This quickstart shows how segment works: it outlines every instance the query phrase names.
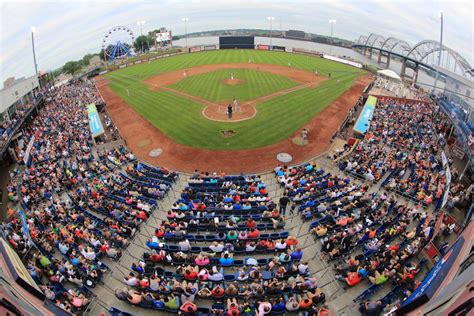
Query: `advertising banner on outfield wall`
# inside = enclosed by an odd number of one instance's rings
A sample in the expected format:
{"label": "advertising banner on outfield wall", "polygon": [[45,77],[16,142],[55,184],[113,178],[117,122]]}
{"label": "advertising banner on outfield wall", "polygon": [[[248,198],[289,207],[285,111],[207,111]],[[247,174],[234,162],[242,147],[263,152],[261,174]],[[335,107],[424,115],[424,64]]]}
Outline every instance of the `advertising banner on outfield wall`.
{"label": "advertising banner on outfield wall", "polygon": [[285,51],[285,47],[281,46],[272,46],[272,50],[277,51]]}
{"label": "advertising banner on outfield wall", "polygon": [[291,47],[285,47],[285,51],[291,53],[293,52],[293,48]]}
{"label": "advertising banner on outfield wall", "polygon": [[197,52],[201,51],[201,46],[196,46],[198,47],[192,47],[188,50],[192,53],[193,52]]}
{"label": "advertising banner on outfield wall", "polygon": [[257,45],[257,49],[260,50],[268,50],[271,48],[267,45]]}
{"label": "advertising banner on outfield wall", "polygon": [[207,51],[211,50],[215,50],[217,49],[216,45],[206,45],[205,47],[204,45],[204,50]]}

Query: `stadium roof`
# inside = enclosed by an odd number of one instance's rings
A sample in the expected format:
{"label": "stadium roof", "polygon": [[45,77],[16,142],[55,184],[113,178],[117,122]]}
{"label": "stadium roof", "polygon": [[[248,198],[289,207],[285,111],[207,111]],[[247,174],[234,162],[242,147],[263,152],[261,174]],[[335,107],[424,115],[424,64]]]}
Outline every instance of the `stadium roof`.
{"label": "stadium roof", "polygon": [[386,77],[397,80],[397,81],[401,81],[401,79],[399,75],[397,73],[390,69],[384,69],[386,70],[381,70],[377,71],[377,73]]}

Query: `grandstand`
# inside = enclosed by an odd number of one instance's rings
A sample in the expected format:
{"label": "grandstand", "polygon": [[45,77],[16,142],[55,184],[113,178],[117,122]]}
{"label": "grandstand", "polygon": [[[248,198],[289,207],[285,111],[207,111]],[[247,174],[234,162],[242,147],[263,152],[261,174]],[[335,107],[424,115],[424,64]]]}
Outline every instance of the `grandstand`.
{"label": "grandstand", "polygon": [[[11,315],[261,315],[344,315],[467,314],[471,311],[472,255],[473,235],[472,128],[469,115],[450,97],[367,73],[359,62],[303,48],[266,45],[249,36],[250,50],[220,50],[217,44],[164,49],[158,54],[119,58],[102,69],[101,74],[88,79],[89,72],[60,85],[40,83],[37,76],[16,82],[2,90],[0,213],[1,222],[0,255],[0,314]],[[327,104],[317,109],[294,111],[295,115],[319,117],[320,130],[310,129],[314,121],[303,120],[285,141],[259,147],[273,156],[255,155],[253,149],[222,149],[225,140],[238,133],[228,109],[240,120],[236,96],[231,105],[218,99],[210,101],[187,92],[184,78],[193,78],[193,58],[206,66],[204,57],[264,59],[268,53],[285,72],[302,73],[301,65],[321,65],[334,68],[311,70],[305,83],[279,91],[277,85],[289,78],[266,76],[272,80],[271,95],[258,96],[273,104],[294,97],[302,102],[320,92]],[[205,106],[215,106],[225,122],[209,119],[210,124],[224,140],[214,149],[187,146],[189,151],[182,151],[178,140],[175,147],[153,148],[158,141],[145,138],[162,132],[143,115],[144,108],[132,106],[135,99],[148,103],[150,90],[168,104],[182,102],[200,110],[205,120]],[[174,71],[162,88],[133,81],[147,79],[136,69],[158,69],[162,64]],[[143,137],[128,121],[139,117],[154,134],[146,134],[138,145],[129,136]],[[266,60],[259,60],[247,74],[254,81]],[[264,115],[269,111],[250,98],[238,106],[253,106]],[[233,82],[237,70],[222,80],[228,89],[246,82]],[[299,31],[288,31],[292,45],[306,33]],[[200,83],[214,80],[215,73],[202,71]],[[278,122],[267,122],[265,131],[270,133],[279,128]],[[158,122],[172,131],[173,123],[160,116]],[[180,94],[165,84],[182,83]],[[213,93],[211,84],[204,90],[191,83],[202,94]],[[244,127],[252,128],[253,116],[244,118]],[[188,63],[175,69],[174,60]],[[161,154],[170,165],[158,164]],[[128,78],[123,70],[137,72]],[[321,93],[334,88],[336,95]],[[287,154],[274,144],[284,144]],[[109,86],[123,90],[115,94]],[[166,141],[175,142],[171,132]],[[19,97],[9,97],[16,90]],[[194,164],[194,173],[187,166]]]}

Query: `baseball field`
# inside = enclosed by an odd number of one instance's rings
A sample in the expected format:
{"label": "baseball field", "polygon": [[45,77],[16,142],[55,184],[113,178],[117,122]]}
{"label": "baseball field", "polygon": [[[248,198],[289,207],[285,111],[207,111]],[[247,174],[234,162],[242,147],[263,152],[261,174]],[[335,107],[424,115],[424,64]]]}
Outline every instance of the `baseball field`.
{"label": "baseball field", "polygon": [[[150,123],[175,142],[186,146],[216,150],[234,150],[258,148],[287,139],[328,106],[353,85],[356,78],[364,73],[361,70],[321,58],[288,53],[251,50],[223,50],[180,55],[175,57],[164,58],[115,71],[105,75],[111,90]],[[236,98],[238,106],[230,120],[226,113],[226,105],[233,102]]]}

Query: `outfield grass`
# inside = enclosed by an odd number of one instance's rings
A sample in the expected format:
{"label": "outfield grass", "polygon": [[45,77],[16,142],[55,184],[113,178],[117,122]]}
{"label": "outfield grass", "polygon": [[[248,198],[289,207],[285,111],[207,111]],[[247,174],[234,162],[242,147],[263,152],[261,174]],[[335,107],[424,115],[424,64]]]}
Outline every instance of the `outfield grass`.
{"label": "outfield grass", "polygon": [[[159,59],[150,63],[144,63],[116,71],[106,75],[112,89],[140,114],[176,142],[194,147],[213,149],[249,149],[271,144],[287,138],[332,102],[353,84],[354,79],[364,72],[355,68],[320,58],[288,53],[251,50],[224,50],[180,55],[175,57]],[[210,121],[201,115],[203,106],[190,100],[165,91],[152,91],[142,81],[148,77],[173,70],[190,68],[196,65],[249,62],[275,64],[286,66],[290,61],[293,67],[312,71],[317,70],[320,75],[326,76],[331,72],[331,78],[323,82],[315,89],[303,89],[269,100],[257,105],[257,114],[253,119],[234,123]],[[229,138],[222,137],[220,130],[234,129],[239,133]]]}
{"label": "outfield grass", "polygon": [[[220,70],[188,77],[170,86],[172,88],[181,91],[212,101],[232,101],[234,96],[239,101],[247,101],[261,96],[268,95],[281,90],[290,88],[298,84],[286,77],[261,71],[250,69],[223,69]],[[235,85],[230,85],[223,82],[229,78],[232,72],[235,80],[242,80],[242,83]]]}

